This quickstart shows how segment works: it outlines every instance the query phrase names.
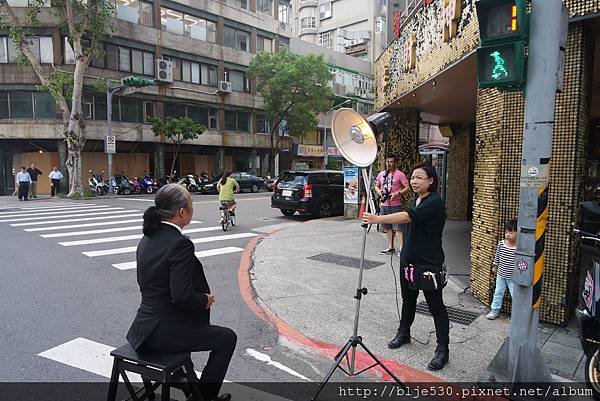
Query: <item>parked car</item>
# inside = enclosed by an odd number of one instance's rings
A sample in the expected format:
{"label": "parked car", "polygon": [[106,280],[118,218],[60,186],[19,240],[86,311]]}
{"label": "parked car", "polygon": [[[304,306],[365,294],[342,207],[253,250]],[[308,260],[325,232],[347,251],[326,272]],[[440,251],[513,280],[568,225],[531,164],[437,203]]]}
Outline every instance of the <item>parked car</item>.
{"label": "parked car", "polygon": [[232,172],[231,177],[237,181],[240,186],[241,191],[247,190],[253,192],[258,192],[260,189],[265,187],[265,181],[262,177],[258,177],[248,173],[244,172]]}
{"label": "parked car", "polygon": [[343,172],[331,170],[285,171],[278,176],[273,188],[273,194],[271,198],[271,207],[280,209],[282,214],[286,216],[291,216],[296,212],[303,214],[309,214],[315,217],[328,217],[337,214],[343,214],[344,208],[344,183]]}

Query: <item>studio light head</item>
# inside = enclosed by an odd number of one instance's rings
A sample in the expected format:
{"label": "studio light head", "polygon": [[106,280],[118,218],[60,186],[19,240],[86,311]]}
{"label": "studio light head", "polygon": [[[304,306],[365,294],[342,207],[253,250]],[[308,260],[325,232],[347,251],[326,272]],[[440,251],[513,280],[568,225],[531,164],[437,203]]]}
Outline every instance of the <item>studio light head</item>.
{"label": "studio light head", "polygon": [[382,133],[392,127],[393,119],[390,113],[386,112],[379,112],[381,113],[376,113],[368,117],[367,120],[376,133],[374,134]]}

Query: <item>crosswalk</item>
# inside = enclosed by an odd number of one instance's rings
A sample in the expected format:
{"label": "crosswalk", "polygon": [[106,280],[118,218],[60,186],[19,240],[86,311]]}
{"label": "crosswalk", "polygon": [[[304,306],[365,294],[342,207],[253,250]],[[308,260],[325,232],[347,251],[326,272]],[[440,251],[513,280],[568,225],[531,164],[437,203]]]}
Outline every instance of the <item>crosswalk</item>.
{"label": "crosswalk", "polygon": [[[79,202],[61,203],[17,208],[10,210],[4,209],[0,213],[0,226],[7,225],[55,242],[57,246],[76,250],[82,255],[95,260],[105,260],[108,266],[122,271],[136,269],[135,252],[142,236],[143,208],[136,204],[131,207]],[[246,240],[257,235],[257,232],[243,232],[238,226],[236,232],[223,233],[220,226],[202,226],[202,222],[193,220],[183,233],[189,237],[196,247],[196,256],[200,258],[208,258],[222,255],[242,252]]]}

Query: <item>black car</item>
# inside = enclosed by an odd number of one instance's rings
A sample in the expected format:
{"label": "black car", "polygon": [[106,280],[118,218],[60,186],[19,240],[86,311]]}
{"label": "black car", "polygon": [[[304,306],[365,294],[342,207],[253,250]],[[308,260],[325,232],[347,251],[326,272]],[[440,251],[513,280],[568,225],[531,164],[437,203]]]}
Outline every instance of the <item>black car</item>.
{"label": "black car", "polygon": [[328,170],[317,170],[313,171],[284,171],[278,177],[275,183],[270,205],[274,208],[279,208],[284,215],[291,216],[297,211],[301,214],[309,214],[315,217],[327,217],[337,214],[343,214],[344,208],[344,180],[342,171]]}
{"label": "black car", "polygon": [[265,187],[265,181],[262,177],[258,177],[254,175],[244,172],[231,172],[233,173],[229,176],[234,179],[238,182],[240,187],[241,191],[247,190],[255,193],[256,192]]}

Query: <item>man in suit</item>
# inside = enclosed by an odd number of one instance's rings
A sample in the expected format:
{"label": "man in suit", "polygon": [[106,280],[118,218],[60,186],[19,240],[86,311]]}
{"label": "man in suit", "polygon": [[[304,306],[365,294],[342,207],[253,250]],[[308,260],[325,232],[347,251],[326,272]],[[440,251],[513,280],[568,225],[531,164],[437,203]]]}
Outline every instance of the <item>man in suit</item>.
{"label": "man in suit", "polygon": [[127,335],[127,339],[133,348],[140,351],[147,350],[164,353],[210,351],[209,358],[200,378],[200,390],[205,400],[227,401],[231,398],[230,394],[218,395],[236,345],[237,337],[234,331],[228,328],[210,324],[210,310],[215,301],[215,297],[211,292],[200,261],[194,256],[194,245],[182,232],[183,227],[189,224],[192,218],[193,208],[191,195],[182,186],[175,184],[168,184],[158,191],[155,198],[155,205],[148,208],[144,214],[143,237],[137,249],[137,278],[142,297],[141,304],[134,321]]}

